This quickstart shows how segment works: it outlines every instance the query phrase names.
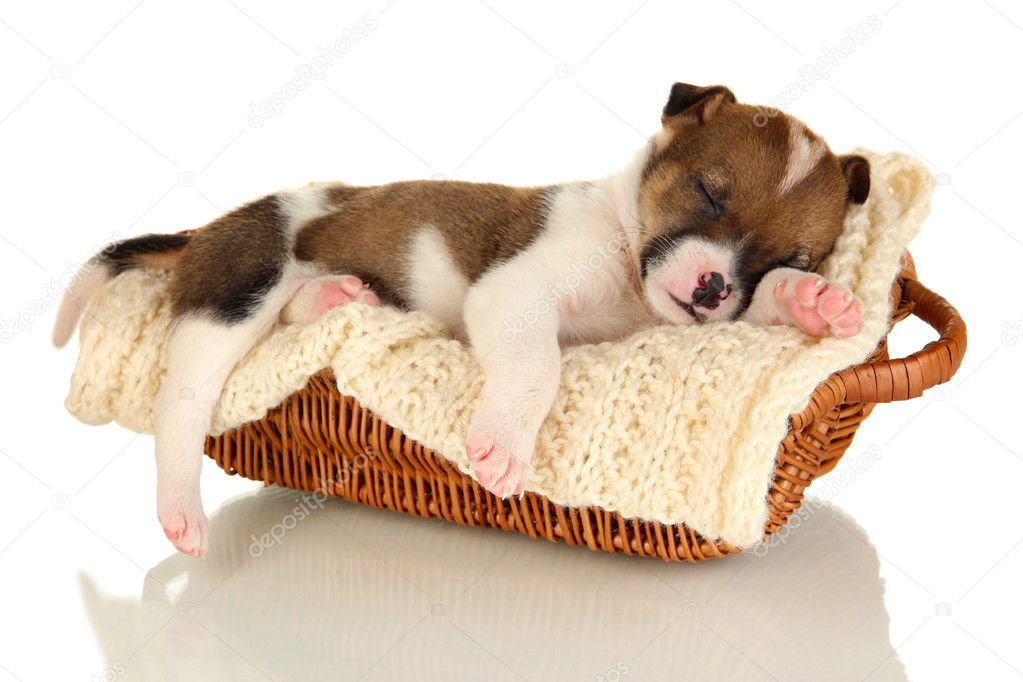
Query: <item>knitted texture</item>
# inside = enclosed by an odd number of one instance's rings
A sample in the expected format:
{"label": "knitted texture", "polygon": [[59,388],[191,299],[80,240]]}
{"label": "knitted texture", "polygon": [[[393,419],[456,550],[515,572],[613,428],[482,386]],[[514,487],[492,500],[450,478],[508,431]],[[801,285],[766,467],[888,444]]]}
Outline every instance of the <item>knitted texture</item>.
{"label": "knitted texture", "polygon": [[[559,395],[540,432],[528,488],[566,506],[600,506],[628,517],[685,524],[706,537],[745,547],[760,539],[767,516],[766,497],[778,444],[788,430],[787,416],[804,408],[814,388],[834,372],[864,360],[888,330],[890,290],[904,250],[926,216],[934,182],[921,163],[904,155],[863,153],[872,163],[872,192],[867,202],[850,210],[843,232],[820,274],[847,284],[864,301],[864,332],[850,339],[815,339],[791,327],[755,327],[741,321],[690,327],[661,326],[642,330],[618,342],[565,348]],[[464,443],[484,380],[471,348],[445,336],[441,324],[424,314],[354,304],[333,310],[311,326],[280,325],[233,370],[213,415],[213,435],[262,417],[322,368],[333,368],[339,389],[406,434],[469,472]],[[115,421],[134,431],[152,432],[154,400],[165,366],[169,322],[168,273],[137,269],[111,280],[90,304],[80,330],[81,350],[65,406],[80,420],[91,425]]]}

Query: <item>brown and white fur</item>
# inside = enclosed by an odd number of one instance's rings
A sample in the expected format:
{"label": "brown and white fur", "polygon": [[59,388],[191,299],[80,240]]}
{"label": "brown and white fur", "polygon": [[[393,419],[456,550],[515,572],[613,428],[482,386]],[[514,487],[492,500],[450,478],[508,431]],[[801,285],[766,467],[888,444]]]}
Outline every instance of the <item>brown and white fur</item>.
{"label": "brown and white fur", "polygon": [[536,437],[557,393],[563,344],[618,339],[643,326],[667,322],[684,325],[741,319],[759,325],[790,324],[816,335],[851,336],[860,330],[861,304],[842,286],[824,282],[812,271],[832,249],[849,203],[863,203],[869,190],[869,169],[863,157],[838,157],[801,122],[780,113],[763,122],[762,109],[738,103],[728,88],[676,84],[662,113],[662,128],[623,171],[598,181],[529,188],[455,182],[406,182],[370,187],[319,183],[261,198],[187,235],[150,235],[116,243],[93,259],[64,299],[54,331],[54,344],[66,343],[92,293],[108,279],[135,265],[172,268],[172,328],[166,376],[155,405],[158,516],[167,536],[181,552],[203,556],[206,546],[206,523],[199,492],[201,452],[213,410],[231,368],[279,321],[307,324],[332,307],[351,302],[392,305],[428,312],[473,346],[485,374],[485,386],[465,444],[473,472],[484,487],[502,497],[523,492]]}

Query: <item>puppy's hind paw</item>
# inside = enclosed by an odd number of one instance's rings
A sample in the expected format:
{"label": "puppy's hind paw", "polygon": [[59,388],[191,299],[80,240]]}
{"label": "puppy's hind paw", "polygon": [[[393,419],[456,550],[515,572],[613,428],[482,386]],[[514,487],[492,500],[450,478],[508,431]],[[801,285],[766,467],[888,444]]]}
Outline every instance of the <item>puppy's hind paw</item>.
{"label": "puppy's hind paw", "polygon": [[350,275],[319,277],[309,281],[297,292],[281,313],[281,318],[288,323],[310,324],[318,319],[331,309],[352,303],[362,303],[372,306],[379,306],[381,302],[378,296],[360,278]]}

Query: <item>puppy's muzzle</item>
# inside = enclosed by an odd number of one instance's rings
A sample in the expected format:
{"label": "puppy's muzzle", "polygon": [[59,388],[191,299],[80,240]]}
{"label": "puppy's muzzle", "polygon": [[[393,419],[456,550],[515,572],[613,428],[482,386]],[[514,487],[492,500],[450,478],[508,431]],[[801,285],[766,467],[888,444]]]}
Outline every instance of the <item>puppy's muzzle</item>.
{"label": "puppy's muzzle", "polygon": [[726,282],[724,277],[718,271],[700,274],[697,286],[692,293],[692,301],[694,306],[710,309],[716,309],[719,305],[731,292],[731,285]]}

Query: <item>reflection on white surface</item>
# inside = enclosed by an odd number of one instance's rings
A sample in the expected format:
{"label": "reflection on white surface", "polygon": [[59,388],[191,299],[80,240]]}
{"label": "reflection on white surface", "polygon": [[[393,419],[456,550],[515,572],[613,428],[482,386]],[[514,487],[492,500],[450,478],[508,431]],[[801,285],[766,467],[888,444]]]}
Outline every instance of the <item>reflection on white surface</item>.
{"label": "reflection on white surface", "polygon": [[858,525],[835,508],[821,503],[764,556],[741,555],[690,566],[608,555],[490,530],[466,528],[271,488],[230,500],[211,518],[211,552],[204,561],[175,554],[154,567],[145,578],[141,600],[104,596],[89,576],[82,576],[82,593],[111,677],[120,680],[609,680],[905,680],[904,668],[891,648],[877,554]]}

